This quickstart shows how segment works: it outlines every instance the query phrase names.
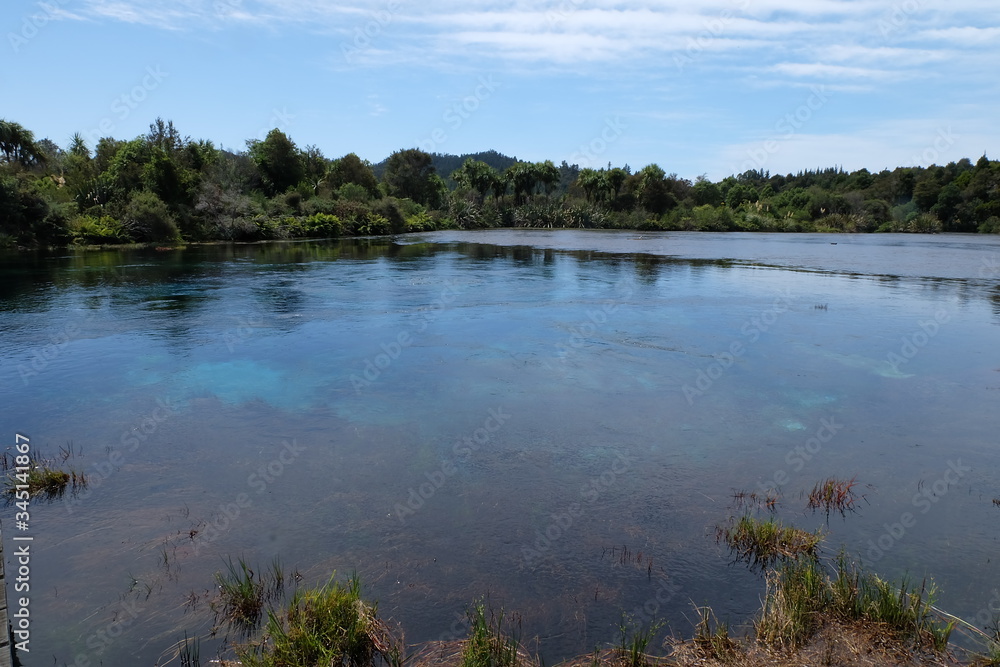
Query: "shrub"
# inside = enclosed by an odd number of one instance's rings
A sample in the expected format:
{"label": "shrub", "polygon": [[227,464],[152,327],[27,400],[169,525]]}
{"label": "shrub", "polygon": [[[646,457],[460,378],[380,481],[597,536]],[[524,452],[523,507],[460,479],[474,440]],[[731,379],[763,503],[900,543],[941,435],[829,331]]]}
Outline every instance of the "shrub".
{"label": "shrub", "polygon": [[372,200],[371,193],[364,186],[354,183],[345,183],[338,188],[337,193],[337,198],[341,200],[366,203]]}
{"label": "shrub", "polygon": [[321,213],[317,213],[313,215],[299,220],[301,233],[296,236],[311,237],[336,237],[341,235],[343,231],[343,225],[340,219],[335,215]]}
{"label": "shrub", "polygon": [[166,242],[180,240],[179,232],[175,219],[164,202],[155,193],[142,191],[133,194],[125,209],[123,223],[130,236],[137,241],[150,242]]}
{"label": "shrub", "polygon": [[319,213],[330,214],[332,215],[336,213],[337,205],[335,201],[324,197],[314,197],[303,203],[301,208],[303,215],[310,216]]}
{"label": "shrub", "polygon": [[405,217],[401,210],[398,200],[391,198],[386,198],[372,205],[372,211],[380,217],[387,221],[389,231],[379,233],[402,233],[406,227]]}
{"label": "shrub", "polygon": [[109,216],[96,217],[87,215],[78,217],[71,222],[70,227],[74,243],[83,244],[115,244],[128,243],[132,241],[126,229],[120,221]]}
{"label": "shrub", "polygon": [[985,233],[1000,234],[1000,217],[994,216],[990,216],[986,221],[979,226],[978,231],[980,233]]}
{"label": "shrub", "polygon": [[422,212],[406,219],[406,232],[423,232],[438,230],[438,224],[427,212]]}

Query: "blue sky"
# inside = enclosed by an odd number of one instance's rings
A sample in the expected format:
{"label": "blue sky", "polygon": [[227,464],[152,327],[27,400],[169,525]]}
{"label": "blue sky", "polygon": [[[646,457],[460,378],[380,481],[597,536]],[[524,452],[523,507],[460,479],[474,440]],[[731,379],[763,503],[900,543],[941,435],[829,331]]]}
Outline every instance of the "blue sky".
{"label": "blue sky", "polygon": [[457,2],[453,0],[59,0],[7,0],[4,4],[0,114],[63,146],[76,130],[89,137],[131,138],[145,132],[157,116],[173,120],[181,133],[236,149],[278,126],[300,146],[316,145],[331,159],[352,151],[374,163],[408,146],[455,154],[492,149],[526,160],[563,160],[589,167],[656,164],[691,180],[702,173],[715,180],[753,167],[779,173],[836,165],[874,170],[987,156],[1000,160],[1000,2],[993,0],[710,0],[704,2],[579,0]]}

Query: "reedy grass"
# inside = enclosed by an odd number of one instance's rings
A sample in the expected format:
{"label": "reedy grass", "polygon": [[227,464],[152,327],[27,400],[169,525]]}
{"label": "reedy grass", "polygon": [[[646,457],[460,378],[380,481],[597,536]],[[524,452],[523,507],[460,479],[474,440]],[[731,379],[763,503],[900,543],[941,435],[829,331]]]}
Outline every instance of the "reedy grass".
{"label": "reedy grass", "polygon": [[660,621],[653,621],[646,625],[636,624],[632,618],[623,613],[619,627],[620,639],[619,644],[615,649],[620,661],[628,667],[645,667],[651,664],[647,651],[649,645],[654,636],[665,624]]}
{"label": "reedy grass", "polygon": [[695,644],[706,658],[714,659],[721,662],[725,662],[735,657],[737,646],[729,634],[728,624],[719,622],[711,608],[707,606],[701,607],[695,606],[695,610],[698,616],[698,622],[695,628],[695,635],[693,640]]}
{"label": "reedy grass", "polygon": [[819,533],[812,533],[796,528],[784,525],[772,516],[764,521],[744,514],[735,524],[717,527],[716,532],[717,541],[724,541],[738,562],[745,562],[754,567],[766,568],[777,560],[792,559],[802,555],[814,556],[823,536]]}
{"label": "reedy grass", "polygon": [[816,629],[821,616],[827,615],[840,620],[877,624],[899,639],[940,652],[946,649],[955,622],[941,623],[933,617],[932,606],[935,589],[924,582],[918,589],[905,579],[898,583],[888,582],[873,574],[862,572],[842,555],[836,559],[836,576],[827,576],[817,558],[803,557],[785,561],[781,567],[768,574],[766,596],[762,610],[754,624],[756,637],[761,643],[788,648],[799,647]]}
{"label": "reedy grass", "polygon": [[27,486],[27,491],[32,498],[40,496],[47,500],[53,500],[62,497],[67,489],[76,490],[86,488],[87,484],[85,475],[72,470],[68,472],[51,467],[46,464],[32,464],[26,475],[26,479],[18,479],[14,472],[9,473],[5,480],[8,502],[13,502],[16,495],[18,485]]}
{"label": "reedy grass", "polygon": [[181,667],[200,667],[200,641],[198,637],[189,638],[185,631],[183,643],[179,646],[178,655]]}
{"label": "reedy grass", "polygon": [[759,493],[753,491],[749,492],[745,490],[734,490],[732,508],[737,510],[748,509],[765,509],[771,512],[777,511],[779,499],[778,493],[774,491],[770,491]]}
{"label": "reedy grass", "polygon": [[400,646],[377,615],[377,605],[365,601],[361,598],[359,578],[354,574],[345,585],[337,582],[333,577],[321,588],[296,592],[287,607],[279,612],[269,608],[267,621],[262,637],[258,642],[241,647],[237,652],[242,664],[248,667],[326,667],[330,665],[343,665],[351,667],[363,667],[381,662],[397,667],[402,663]]}
{"label": "reedy grass", "polygon": [[284,592],[284,572],[279,560],[276,557],[268,567],[257,573],[240,557],[235,565],[230,557],[226,562],[226,572],[217,572],[215,577],[219,588],[219,598],[211,603],[218,623],[221,620],[237,631],[243,637],[248,637],[257,631],[260,625],[265,605],[279,600]]}
{"label": "reedy grass", "polygon": [[[507,617],[503,608],[497,614],[488,604],[486,600],[481,598],[474,603],[467,613],[470,622],[469,635],[461,654],[461,667],[517,667],[520,661],[519,650],[519,642],[521,629],[520,617]],[[509,636],[505,623],[513,625]]]}
{"label": "reedy grass", "polygon": [[865,495],[858,495],[853,488],[857,486],[856,477],[849,480],[842,480],[835,477],[831,477],[816,484],[808,496],[808,508],[815,510],[820,509],[825,511],[828,517],[831,511],[839,511],[843,517],[847,511],[855,511],[855,501],[859,498],[864,499]]}

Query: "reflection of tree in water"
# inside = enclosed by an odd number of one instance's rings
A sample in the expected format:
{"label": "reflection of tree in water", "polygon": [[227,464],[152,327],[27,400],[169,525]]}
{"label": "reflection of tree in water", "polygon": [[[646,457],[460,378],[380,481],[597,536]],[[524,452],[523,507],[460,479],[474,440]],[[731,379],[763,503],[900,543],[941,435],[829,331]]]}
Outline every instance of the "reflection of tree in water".
{"label": "reflection of tree in water", "polygon": [[306,295],[296,287],[297,282],[288,278],[267,286],[253,289],[255,299],[258,303],[258,309],[263,313],[269,313],[285,315],[298,313],[303,310],[306,302]]}

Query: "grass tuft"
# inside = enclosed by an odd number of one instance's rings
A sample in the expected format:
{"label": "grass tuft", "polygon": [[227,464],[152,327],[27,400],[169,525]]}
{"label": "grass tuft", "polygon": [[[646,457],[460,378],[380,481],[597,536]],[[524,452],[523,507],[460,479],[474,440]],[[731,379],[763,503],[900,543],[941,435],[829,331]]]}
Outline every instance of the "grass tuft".
{"label": "grass tuft", "polygon": [[181,667],[200,667],[200,641],[198,637],[189,638],[185,632],[183,641],[179,649],[178,655]]}
{"label": "grass tuft", "polygon": [[620,663],[628,667],[647,667],[654,662],[649,655],[647,650],[651,641],[656,634],[665,624],[661,621],[654,621],[646,625],[637,624],[629,617],[623,613],[621,621],[619,625],[620,641],[615,650],[618,656]]}
{"label": "grass tuft", "polygon": [[765,644],[787,648],[796,648],[812,635],[818,625],[821,616],[828,615],[841,620],[873,624],[885,630],[897,639],[928,647],[939,652],[946,649],[955,622],[942,624],[931,615],[935,589],[924,582],[918,589],[905,580],[897,584],[888,582],[873,574],[862,572],[841,555],[836,562],[836,575],[831,578],[822,569],[817,559],[804,557],[787,561],[778,569],[768,574],[766,597],[762,611],[755,623],[756,639]]}
{"label": "grass tuft", "polygon": [[808,496],[808,508],[815,510],[820,509],[825,511],[828,517],[832,511],[837,511],[843,516],[848,511],[856,511],[855,504],[856,500],[865,498],[864,494],[859,496],[853,487],[857,486],[856,477],[846,481],[832,477],[816,484]]}
{"label": "grass tuft", "polygon": [[719,622],[711,608],[707,606],[703,607],[696,607],[695,609],[699,619],[695,629],[694,643],[701,652],[703,657],[721,662],[728,662],[737,655],[737,645],[730,636],[728,624]]}
{"label": "grass tuft", "polygon": [[[474,603],[467,613],[470,622],[469,637],[464,646],[461,657],[461,667],[516,667],[521,661],[519,653],[519,641],[521,629],[521,620],[519,616],[507,617],[502,607],[497,614],[482,598]],[[507,629],[505,624],[512,624],[513,628]]]}
{"label": "grass tuft", "polygon": [[377,606],[361,599],[359,578],[354,574],[345,585],[337,582],[333,578],[321,588],[296,592],[287,607],[279,612],[269,609],[267,622],[261,641],[237,650],[241,662],[248,667],[267,667],[343,665],[350,667],[362,667],[382,663],[398,667],[401,663],[401,649],[377,614]]}
{"label": "grass tuft", "polygon": [[748,516],[743,516],[735,524],[717,527],[716,535],[717,541],[725,541],[737,562],[747,562],[753,567],[765,568],[778,560],[793,558],[803,555],[814,556],[822,537],[820,533],[812,533],[792,527],[786,527],[773,517],[763,520]]}
{"label": "grass tuft", "polygon": [[[7,452],[0,455],[0,468],[7,473],[5,480],[5,495],[8,503],[26,499],[17,493],[27,491],[29,498],[40,497],[46,500],[54,500],[62,497],[67,490],[77,491],[88,487],[85,475],[72,470],[67,472],[57,467],[57,461],[42,458],[34,451],[29,455],[17,455]],[[72,454],[72,450],[60,449],[63,464]]]}
{"label": "grass tuft", "polygon": [[219,589],[219,598],[211,603],[216,615],[216,623],[224,622],[234,629],[243,637],[248,637],[257,631],[261,623],[264,606],[280,599],[284,591],[284,572],[277,558],[258,574],[241,557],[235,565],[230,557],[226,562],[226,572],[216,572],[216,579]]}

